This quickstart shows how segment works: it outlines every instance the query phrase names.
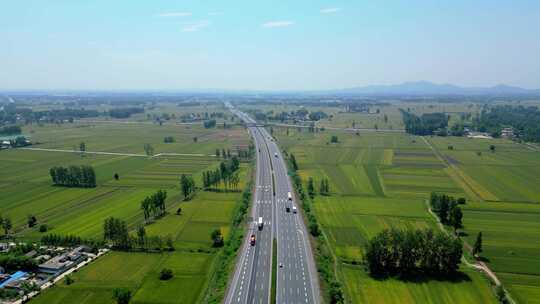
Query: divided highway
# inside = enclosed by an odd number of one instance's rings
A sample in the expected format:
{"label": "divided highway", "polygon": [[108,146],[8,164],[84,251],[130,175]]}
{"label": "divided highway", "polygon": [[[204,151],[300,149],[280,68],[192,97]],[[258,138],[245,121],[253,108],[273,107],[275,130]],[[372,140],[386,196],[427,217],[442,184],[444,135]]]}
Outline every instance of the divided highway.
{"label": "divided highway", "polygon": [[[225,300],[226,304],[265,303],[270,303],[272,266],[277,268],[277,284],[276,303],[319,303],[319,293],[316,270],[309,242],[309,237],[294,196],[294,192],[288,175],[286,165],[278,146],[264,128],[256,126],[256,122],[244,113],[235,109],[227,103],[229,110],[239,117],[248,125],[248,129],[255,142],[257,161],[256,183],[252,211],[252,218],[246,238],[239,254],[238,263]],[[277,241],[277,265],[272,265],[272,246],[274,237]],[[251,240],[251,235],[255,235],[255,245]],[[262,218],[262,227],[258,222]]]}

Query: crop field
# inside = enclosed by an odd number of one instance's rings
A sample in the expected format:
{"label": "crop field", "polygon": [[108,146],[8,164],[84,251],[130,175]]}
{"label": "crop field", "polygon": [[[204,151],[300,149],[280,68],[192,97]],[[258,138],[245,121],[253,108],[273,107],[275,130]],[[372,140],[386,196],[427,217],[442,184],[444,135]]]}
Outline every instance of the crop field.
{"label": "crop field", "polygon": [[[40,150],[13,149],[0,151],[0,213],[13,221],[12,234],[19,240],[37,241],[46,233],[67,234],[100,240],[103,236],[103,221],[110,216],[124,220],[132,231],[144,222],[140,204],[144,198],[160,189],[167,190],[167,212],[165,216],[145,226],[147,236],[171,236],[176,251],[164,254],[111,252],[85,268],[74,276],[76,283],[70,286],[61,284],[40,296],[36,302],[47,303],[112,303],[111,290],[116,287],[128,287],[134,294],[133,303],[196,303],[206,286],[210,268],[217,252],[212,246],[210,235],[214,229],[220,229],[226,238],[230,228],[232,214],[240,197],[240,192],[197,192],[193,199],[183,202],[178,180],[181,174],[193,175],[197,186],[201,186],[202,171],[217,168],[221,159],[214,156],[216,149],[229,149],[234,153],[238,147],[246,148],[249,143],[249,136],[243,128],[235,127],[227,129],[205,129],[200,126],[184,125],[122,124],[115,120],[104,123],[82,123],[25,127],[23,132],[32,136],[33,148],[48,149],[77,150],[80,142],[85,141],[87,154]],[[97,188],[70,188],[53,186],[49,174],[49,169],[54,166],[92,165],[96,172]],[[158,280],[158,273],[163,267],[172,268],[175,275],[172,280],[165,282]],[[239,189],[243,188],[249,176],[249,164],[241,164]],[[146,142],[154,147],[154,154],[171,153],[178,155],[146,156],[143,147]],[[27,228],[27,215],[34,215],[38,221],[37,227]],[[164,136],[174,136],[176,143],[163,143]],[[37,231],[40,224],[46,224],[49,230],[44,233]],[[94,151],[120,153],[112,155],[89,153]],[[175,213],[180,206],[182,210],[181,216]],[[120,178],[114,179],[115,172]]]}
{"label": "crop field", "polygon": [[[458,195],[466,195],[459,185],[447,172],[447,164],[420,138],[401,133],[361,132],[357,135],[352,133],[326,131],[314,133],[290,128],[288,134],[285,128],[274,128],[274,134],[288,153],[294,154],[299,166],[298,173],[304,181],[313,176],[317,189],[321,178],[329,178],[331,196],[316,195],[314,202],[315,212],[339,262],[340,275],[344,280],[347,297],[351,303],[408,303],[421,302],[444,303],[495,303],[488,281],[480,274],[462,266],[462,278],[455,281],[404,282],[392,279],[380,281],[369,277],[363,267],[356,265],[362,262],[363,248],[367,240],[383,229],[392,227],[403,228],[436,228],[436,224],[427,211],[425,201],[433,190]],[[337,135],[339,139],[337,145],[328,142],[332,135]]]}
{"label": "crop field", "polygon": [[360,266],[350,266],[348,265],[343,267],[343,275],[345,279],[345,291],[351,296],[351,303],[498,303],[494,298],[488,286],[488,282],[479,273],[469,270],[465,270],[463,279],[450,282],[433,280],[416,282],[408,282],[395,279],[379,280],[373,280]]}
{"label": "crop field", "polygon": [[[133,296],[132,303],[196,303],[204,288],[213,256],[211,254],[182,252],[154,254],[112,252],[99,259],[72,276],[74,283],[68,286],[61,282],[36,298],[31,302],[40,303],[115,303],[111,296],[113,288],[127,288],[132,291]],[[159,280],[159,271],[164,268],[172,269],[174,276],[171,280],[165,281]]]}
{"label": "crop field", "polygon": [[[503,140],[474,140],[458,138],[431,138],[430,141],[444,157],[453,159],[455,166],[465,177],[464,182],[472,187],[482,200],[469,203],[464,208],[464,222],[467,241],[472,244],[478,232],[483,232],[484,248],[482,255],[497,274],[516,300],[525,303],[540,303],[540,293],[540,208],[540,193],[537,188],[540,183],[540,154],[527,146]],[[495,153],[489,150],[490,145],[495,145]],[[452,145],[454,150],[448,150],[447,145]]]}

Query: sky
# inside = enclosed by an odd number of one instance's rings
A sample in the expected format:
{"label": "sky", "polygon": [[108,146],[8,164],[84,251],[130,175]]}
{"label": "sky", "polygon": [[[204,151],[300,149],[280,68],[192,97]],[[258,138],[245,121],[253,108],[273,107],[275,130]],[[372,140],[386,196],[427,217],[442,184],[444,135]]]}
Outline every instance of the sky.
{"label": "sky", "polygon": [[540,88],[540,1],[464,0],[418,1],[380,0],[372,1],[266,0],[250,1],[184,0],[180,1],[144,0],[91,0],[18,0],[2,2],[0,12],[0,89],[143,90],[230,89],[269,90],[313,90],[347,88],[376,84],[390,84],[422,80],[466,86],[490,86],[503,83],[528,88]]}

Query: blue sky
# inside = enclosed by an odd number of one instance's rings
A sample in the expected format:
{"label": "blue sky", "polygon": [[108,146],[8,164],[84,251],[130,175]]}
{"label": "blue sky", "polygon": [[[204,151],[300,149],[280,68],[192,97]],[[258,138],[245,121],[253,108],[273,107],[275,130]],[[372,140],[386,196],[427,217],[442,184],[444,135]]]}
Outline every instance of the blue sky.
{"label": "blue sky", "polygon": [[3,1],[0,12],[0,89],[188,89],[211,88],[236,89],[327,89],[422,80],[471,86],[489,86],[502,83],[530,88],[540,88],[540,1],[448,1],[330,1],[308,0],[241,1],[189,0],[175,1],[95,0],[89,1],[67,0]]}

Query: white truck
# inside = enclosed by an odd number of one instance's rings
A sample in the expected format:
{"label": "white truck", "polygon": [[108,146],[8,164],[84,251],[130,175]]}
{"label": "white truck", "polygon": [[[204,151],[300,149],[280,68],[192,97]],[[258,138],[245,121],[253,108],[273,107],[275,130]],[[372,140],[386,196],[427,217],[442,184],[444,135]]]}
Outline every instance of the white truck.
{"label": "white truck", "polygon": [[297,213],[297,209],[296,206],[294,206],[292,207],[293,213],[297,214],[295,213]]}
{"label": "white truck", "polygon": [[288,192],[287,195],[289,203],[290,202],[292,202],[292,196],[291,192]]}
{"label": "white truck", "polygon": [[264,225],[263,219],[264,218],[260,217],[258,219],[258,229],[261,230],[262,230]]}

